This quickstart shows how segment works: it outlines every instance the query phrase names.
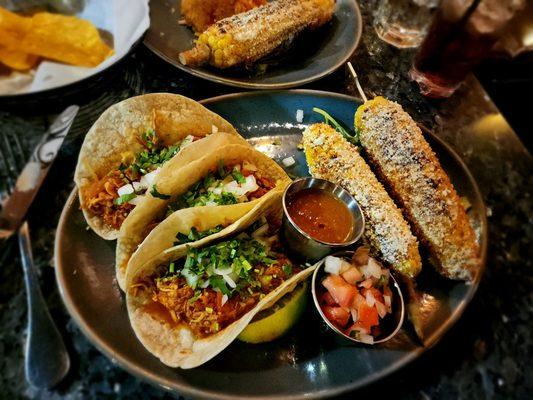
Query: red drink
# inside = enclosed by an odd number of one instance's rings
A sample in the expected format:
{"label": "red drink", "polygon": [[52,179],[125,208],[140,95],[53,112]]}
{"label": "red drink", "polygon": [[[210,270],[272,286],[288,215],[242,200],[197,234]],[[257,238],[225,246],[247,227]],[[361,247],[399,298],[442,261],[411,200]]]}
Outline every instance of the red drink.
{"label": "red drink", "polygon": [[410,72],[411,78],[419,84],[421,92],[428,97],[447,97],[451,95],[475,66],[489,55],[491,49],[505,26],[519,9],[525,4],[524,0],[444,0],[430,27],[429,32],[421,46],[413,67]]}

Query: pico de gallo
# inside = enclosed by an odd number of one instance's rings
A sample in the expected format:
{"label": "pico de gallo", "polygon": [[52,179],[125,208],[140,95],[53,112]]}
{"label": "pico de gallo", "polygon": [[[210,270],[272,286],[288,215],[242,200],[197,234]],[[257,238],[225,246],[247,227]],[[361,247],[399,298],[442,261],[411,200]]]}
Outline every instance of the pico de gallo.
{"label": "pico de gallo", "polygon": [[197,337],[205,337],[220,331],[249,311],[265,296],[302,269],[293,264],[283,252],[278,236],[279,226],[263,219],[246,231],[231,239],[203,248],[189,248],[185,257],[158,267],[154,273],[135,282],[130,288],[131,294],[145,299],[147,311],[172,326],[187,325]]}
{"label": "pico de gallo", "polygon": [[375,259],[369,256],[368,247],[359,247],[355,252],[351,260],[332,256],[326,257],[324,269],[327,275],[322,282],[322,291],[319,295],[320,306],[323,313],[332,324],[347,335],[365,343],[372,344],[375,338],[380,335],[380,323],[386,316],[392,312],[392,294],[389,284],[390,272]]}
{"label": "pico de gallo", "polygon": [[160,195],[153,183],[162,165],[183,149],[201,137],[190,135],[186,136],[183,140],[172,145],[166,145],[153,129],[139,136],[138,140],[144,149],[136,154],[130,153],[123,155],[123,162],[116,168],[84,190],[85,203],[81,206],[91,214],[99,216],[103,219],[104,224],[115,229],[119,229],[125,219],[146,193],[148,190],[155,196]]}

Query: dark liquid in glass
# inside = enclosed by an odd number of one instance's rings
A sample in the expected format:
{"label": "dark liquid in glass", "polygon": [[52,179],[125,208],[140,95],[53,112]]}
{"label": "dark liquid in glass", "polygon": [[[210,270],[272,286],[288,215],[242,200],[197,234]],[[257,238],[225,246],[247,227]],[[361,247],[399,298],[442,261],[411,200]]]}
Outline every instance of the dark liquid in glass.
{"label": "dark liquid in glass", "polygon": [[410,74],[412,79],[417,81],[423,94],[430,97],[449,97],[477,64],[488,56],[502,29],[512,17],[516,11],[516,3],[511,6],[512,0],[444,0],[431,25],[427,36],[421,46]]}

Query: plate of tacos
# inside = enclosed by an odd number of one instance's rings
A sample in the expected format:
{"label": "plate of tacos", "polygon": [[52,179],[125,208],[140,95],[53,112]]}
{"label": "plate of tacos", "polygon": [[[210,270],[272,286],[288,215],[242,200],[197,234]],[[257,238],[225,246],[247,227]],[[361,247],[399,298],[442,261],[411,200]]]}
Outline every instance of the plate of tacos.
{"label": "plate of tacos", "polygon": [[[127,99],[107,109],[90,129],[81,148],[75,174],[76,186],[66,204],[59,222],[55,247],[56,277],[64,303],[78,326],[96,347],[131,373],[176,393],[203,398],[312,398],[343,393],[373,382],[405,365],[435,344],[460,316],[476,290],[484,268],[487,240],[485,209],[474,179],[452,149],[431,133],[408,123],[417,144],[401,151],[417,148],[428,156],[418,169],[421,158],[402,159],[404,169],[428,175],[432,185],[418,187],[440,212],[431,225],[441,225],[437,231],[428,226],[415,201],[402,200],[402,191],[408,189],[401,180],[387,179],[387,158],[371,152],[371,137],[377,105],[398,118],[409,118],[399,105],[378,98],[363,105],[355,98],[331,93],[299,90],[226,95],[198,103],[177,94],[154,93]],[[332,258],[310,262],[294,252],[284,238],[283,195],[293,179],[309,175],[334,182],[352,195],[362,208],[366,224],[362,242],[356,244],[359,267],[348,266],[349,272],[338,270],[346,263]],[[387,274],[393,274],[403,288],[408,317],[395,337],[381,344],[353,343],[334,332],[329,325],[364,338],[377,333],[381,311],[391,306],[386,285]],[[324,285],[320,312],[312,305],[310,276],[322,266],[336,285]],[[358,290],[346,307],[347,281]],[[319,166],[328,159],[346,163],[337,168]],[[379,171],[370,168],[377,160],[383,163]],[[394,184],[398,192],[384,190]],[[349,171],[357,165],[357,175]]]}

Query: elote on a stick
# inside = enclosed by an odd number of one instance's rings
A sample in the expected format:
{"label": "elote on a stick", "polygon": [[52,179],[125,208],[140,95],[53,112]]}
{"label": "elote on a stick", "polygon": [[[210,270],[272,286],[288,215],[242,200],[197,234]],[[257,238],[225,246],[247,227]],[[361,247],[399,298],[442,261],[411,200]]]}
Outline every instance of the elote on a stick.
{"label": "elote on a stick", "polygon": [[436,156],[424,138],[419,127],[400,105],[381,97],[377,97],[358,108],[355,117],[355,127],[358,132],[360,143],[379,176],[405,213],[419,239],[428,247],[437,270],[444,276],[453,279],[469,280],[480,263],[479,250],[474,231],[458,196],[449,178],[442,168]]}
{"label": "elote on a stick", "polygon": [[325,179],[338,184],[348,191],[358,202],[365,216],[365,238],[373,249],[377,251],[384,261],[390,265],[397,272],[409,278],[415,277],[421,271],[421,260],[418,250],[418,244],[402,214],[377,179],[359,153],[357,147],[349,143],[342,135],[329,125],[321,123],[309,126],[303,133],[303,144],[310,173],[314,177]]}
{"label": "elote on a stick", "polygon": [[200,66],[208,63],[217,68],[226,68],[244,64],[250,64],[262,58],[288,42],[304,30],[316,28],[326,23],[332,18],[335,2],[334,0],[275,0],[252,10],[223,19],[212,25],[199,36],[193,49],[180,53],[179,59],[182,64],[192,66]]}

